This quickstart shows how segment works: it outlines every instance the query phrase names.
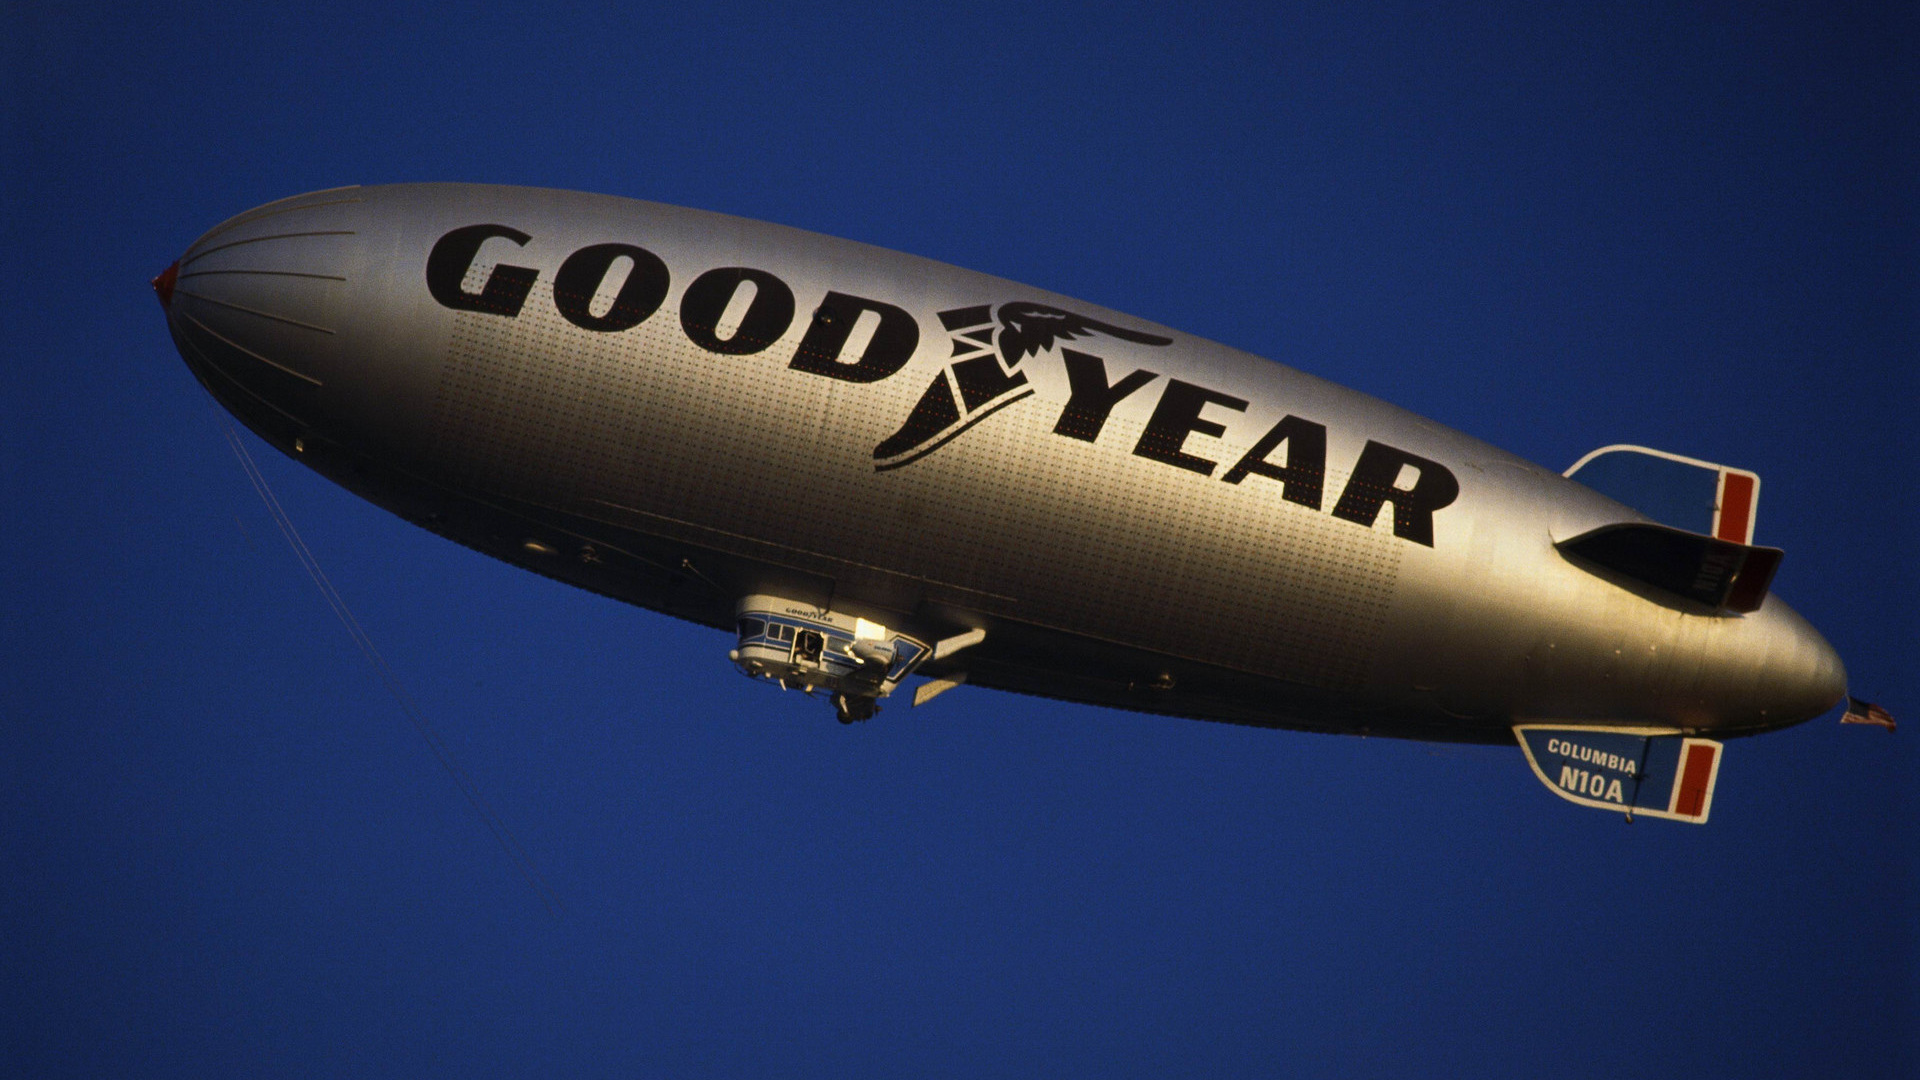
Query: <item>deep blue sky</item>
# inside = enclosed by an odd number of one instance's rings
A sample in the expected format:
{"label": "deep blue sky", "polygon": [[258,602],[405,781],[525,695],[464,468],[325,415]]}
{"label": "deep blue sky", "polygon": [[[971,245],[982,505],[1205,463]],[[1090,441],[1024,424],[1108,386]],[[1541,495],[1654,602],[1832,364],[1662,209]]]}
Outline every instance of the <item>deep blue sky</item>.
{"label": "deep blue sky", "polygon": [[[0,1074],[44,1076],[982,1076],[1914,1075],[1920,886],[1916,777],[1916,311],[1916,23],[1913,6],[1766,12],[1751,4],[1375,7],[1301,13],[1012,6],[902,13],[619,6],[398,14],[386,6],[26,5],[0,13],[4,245],[12,255],[0,422],[0,598]],[[1899,735],[1822,721],[1730,746],[1709,826],[1636,823],[1566,805],[1536,783],[1517,751],[1254,731],[964,690],[855,728],[730,672],[725,637],[537,579],[416,530],[252,442],[320,562],[566,906],[550,918],[331,617],[246,484],[144,284],[204,229],[257,203],[324,186],[411,180],[502,181],[623,194],[793,224],[998,273],[1227,342],[1373,393],[1557,469],[1602,443],[1637,442],[1755,469],[1764,477],[1758,538],[1789,552],[1776,586],[1846,657],[1855,689],[1908,719]]]}

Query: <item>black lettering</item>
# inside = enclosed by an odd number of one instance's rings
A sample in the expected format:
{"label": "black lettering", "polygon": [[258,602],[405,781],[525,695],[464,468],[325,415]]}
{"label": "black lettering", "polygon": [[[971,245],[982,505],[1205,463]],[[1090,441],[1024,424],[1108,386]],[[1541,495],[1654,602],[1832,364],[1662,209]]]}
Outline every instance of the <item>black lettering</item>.
{"label": "black lettering", "polygon": [[504,225],[480,224],[455,229],[441,237],[430,252],[426,266],[426,279],[430,294],[443,306],[451,309],[483,312],[511,317],[517,316],[538,274],[536,269],[505,264],[496,264],[479,294],[463,291],[463,282],[484,241],[501,236],[523,247],[530,239],[529,235]]}
{"label": "black lettering", "polygon": [[[670,283],[668,268],[656,254],[630,244],[608,243],[580,248],[564,261],[554,278],[554,297],[557,308],[567,320],[582,328],[603,332],[618,332],[634,327],[654,313],[666,297]],[[624,255],[633,263],[611,307],[601,317],[591,314],[591,305],[613,263]]]}
{"label": "black lettering", "polygon": [[1142,368],[1109,387],[1103,360],[1099,357],[1063,348],[1062,353],[1066,365],[1070,386],[1070,397],[1054,429],[1054,433],[1089,442],[1095,441],[1116,404],[1158,376]]}
{"label": "black lettering", "polygon": [[1246,401],[1175,379],[1170,381],[1134,450],[1135,454],[1210,476],[1217,463],[1184,453],[1182,448],[1188,435],[1196,432],[1215,437],[1224,434],[1225,426],[1200,418],[1201,409],[1209,403],[1244,412]]}
{"label": "black lettering", "polygon": [[[1426,546],[1433,547],[1432,514],[1456,500],[1460,487],[1454,475],[1441,464],[1371,440],[1366,444],[1332,515],[1371,528],[1384,502],[1394,505],[1394,535]],[[1411,490],[1394,486],[1403,466],[1413,465],[1419,472]]]}
{"label": "black lettering", "polygon": [[[858,383],[873,382],[894,374],[908,362],[918,345],[919,327],[913,316],[903,309],[890,304],[830,291],[816,310],[811,323],[789,367],[793,369]],[[866,310],[879,315],[879,324],[858,361],[850,363],[840,362],[839,357],[859,316]]]}
{"label": "black lettering", "polygon": [[[1250,474],[1281,481],[1283,499],[1317,510],[1321,508],[1324,478],[1327,434],[1323,425],[1288,414],[1280,421],[1221,478],[1227,483],[1237,484]],[[1285,466],[1277,466],[1266,460],[1283,442],[1288,447]]]}
{"label": "black lettering", "polygon": [[[763,350],[783,336],[791,324],[794,311],[793,291],[780,279],[764,271],[740,266],[709,270],[690,283],[682,299],[680,315],[684,331],[692,341],[711,352],[733,355],[747,355]],[[743,282],[752,281],[757,291],[738,327],[724,340],[717,336],[718,322]]]}

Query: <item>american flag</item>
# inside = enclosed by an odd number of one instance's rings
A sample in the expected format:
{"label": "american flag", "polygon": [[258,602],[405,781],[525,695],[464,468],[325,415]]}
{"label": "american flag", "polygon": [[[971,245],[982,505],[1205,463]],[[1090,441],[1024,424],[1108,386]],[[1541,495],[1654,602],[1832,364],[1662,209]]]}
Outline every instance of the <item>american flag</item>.
{"label": "american flag", "polygon": [[1896,727],[1895,719],[1885,710],[1873,703],[1849,696],[1848,701],[1848,709],[1841,719],[1840,723],[1865,724],[1879,725],[1892,732]]}

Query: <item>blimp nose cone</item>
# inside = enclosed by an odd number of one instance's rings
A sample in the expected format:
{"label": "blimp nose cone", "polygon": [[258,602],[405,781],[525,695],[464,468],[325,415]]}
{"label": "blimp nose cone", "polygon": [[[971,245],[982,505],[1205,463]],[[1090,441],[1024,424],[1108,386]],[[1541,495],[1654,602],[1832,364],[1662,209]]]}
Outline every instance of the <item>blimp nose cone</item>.
{"label": "blimp nose cone", "polygon": [[271,442],[287,444],[313,424],[325,405],[321,395],[339,352],[340,308],[361,229],[359,200],[350,189],[294,197],[243,213],[211,229],[152,282],[181,355],[206,388],[230,411]]}
{"label": "blimp nose cone", "polygon": [[150,283],[164,309],[170,307],[173,293],[178,276],[179,262],[176,260],[163,271],[159,275],[152,279]]}

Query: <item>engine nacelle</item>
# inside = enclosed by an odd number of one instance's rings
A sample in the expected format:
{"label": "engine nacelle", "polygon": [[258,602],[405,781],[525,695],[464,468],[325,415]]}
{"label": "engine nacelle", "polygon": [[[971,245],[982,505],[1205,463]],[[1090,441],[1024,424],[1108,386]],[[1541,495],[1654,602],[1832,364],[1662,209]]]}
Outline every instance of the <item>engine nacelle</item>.
{"label": "engine nacelle", "polygon": [[758,594],[744,597],[736,607],[738,643],[728,656],[747,676],[778,682],[783,688],[831,694],[840,720],[844,723],[867,719],[877,710],[877,700],[886,696],[933,651],[926,642],[862,618],[771,595]]}

